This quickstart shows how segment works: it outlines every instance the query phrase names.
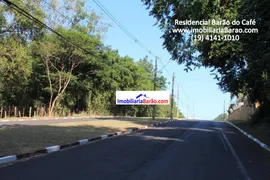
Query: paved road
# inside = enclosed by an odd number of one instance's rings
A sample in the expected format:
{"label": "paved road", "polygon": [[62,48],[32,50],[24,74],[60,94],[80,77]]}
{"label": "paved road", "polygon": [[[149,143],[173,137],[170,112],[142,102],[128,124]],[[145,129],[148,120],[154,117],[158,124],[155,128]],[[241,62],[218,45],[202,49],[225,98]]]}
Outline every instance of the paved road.
{"label": "paved road", "polygon": [[175,121],[162,126],[94,143],[54,153],[22,162],[16,163],[13,165],[0,168],[0,179],[3,180],[72,180],[173,180],[246,180],[250,179],[259,180],[270,180],[270,153],[265,150],[227,124],[218,122],[200,121]]}

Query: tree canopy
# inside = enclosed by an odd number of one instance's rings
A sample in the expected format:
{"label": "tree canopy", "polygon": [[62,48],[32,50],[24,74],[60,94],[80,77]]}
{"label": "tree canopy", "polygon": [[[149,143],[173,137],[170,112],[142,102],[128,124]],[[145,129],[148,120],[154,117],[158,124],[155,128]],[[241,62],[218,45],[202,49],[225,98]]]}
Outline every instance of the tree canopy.
{"label": "tree canopy", "polygon": [[[144,57],[136,60],[130,57],[121,57],[117,50],[103,44],[102,40],[106,33],[107,28],[111,25],[103,23],[101,18],[91,8],[87,7],[84,0],[65,0],[61,1],[53,0],[47,1],[39,0],[35,1],[25,0],[10,0],[10,1],[53,29],[58,33],[50,31],[43,26],[22,15],[3,3],[0,4],[0,109],[8,110],[15,105],[19,110],[26,109],[25,115],[29,107],[33,107],[32,116],[35,110],[36,114],[40,114],[37,110],[43,108],[45,113],[50,116],[55,115],[67,115],[71,113],[75,113],[86,112],[90,114],[109,115],[152,116],[152,106],[116,106],[116,91],[121,90],[153,90],[154,73],[154,68],[148,57]],[[170,117],[169,105],[162,105],[157,107],[157,115],[161,117]],[[167,79],[160,73],[157,78],[157,90],[166,90]],[[174,112],[176,113],[177,108],[175,104]],[[180,111],[180,117],[183,117]],[[8,113],[11,115],[15,112]]]}
{"label": "tree canopy", "polygon": [[[269,110],[269,104],[270,82],[268,77],[270,72],[270,58],[269,54],[270,50],[269,40],[270,36],[270,11],[269,13],[270,3],[268,0],[257,1],[247,0],[237,0],[233,1],[219,0],[206,1],[196,0],[191,0],[179,1],[181,0],[169,1],[142,0],[151,15],[157,19],[157,24],[163,33],[162,37],[164,41],[163,46],[171,53],[171,58],[180,64],[185,64],[187,72],[195,68],[204,67],[212,69],[212,73],[218,81],[218,85],[223,92],[230,92],[234,97],[241,93],[248,96],[251,103],[259,102],[262,104],[261,108],[265,108]],[[239,41],[192,41],[192,33],[175,33],[171,30],[178,28],[188,29],[195,28],[203,28],[205,25],[181,25],[175,24],[175,20],[198,20],[199,21],[211,19],[218,20],[224,19],[229,21],[238,20],[255,20],[256,24],[248,28],[257,28],[259,32],[251,34],[239,34]],[[242,24],[233,27],[236,28],[247,28]],[[225,35],[221,33],[218,35]]]}

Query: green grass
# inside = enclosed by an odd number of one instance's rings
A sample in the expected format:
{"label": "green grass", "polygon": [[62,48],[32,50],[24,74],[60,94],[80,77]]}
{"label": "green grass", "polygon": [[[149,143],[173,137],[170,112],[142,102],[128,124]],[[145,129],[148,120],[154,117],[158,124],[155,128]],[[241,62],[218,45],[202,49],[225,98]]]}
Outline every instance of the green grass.
{"label": "green grass", "polygon": [[165,121],[169,119],[161,119],[157,118],[154,122],[151,118],[122,118],[118,120],[101,120],[84,122],[80,122],[62,123],[46,125],[30,126],[23,125],[9,126],[5,126],[0,129],[0,156],[9,155],[13,155],[30,152],[50,146],[55,145],[60,145],[74,142],[81,139],[95,137],[103,134],[116,132],[120,130],[124,130],[130,128],[141,127],[142,125],[151,124],[162,121]]}

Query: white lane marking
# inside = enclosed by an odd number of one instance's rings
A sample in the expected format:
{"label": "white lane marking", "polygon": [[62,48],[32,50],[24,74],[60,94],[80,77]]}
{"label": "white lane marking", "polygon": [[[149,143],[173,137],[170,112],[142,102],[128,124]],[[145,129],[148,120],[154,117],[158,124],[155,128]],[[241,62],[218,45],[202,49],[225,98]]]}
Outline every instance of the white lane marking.
{"label": "white lane marking", "polygon": [[197,124],[196,125],[191,127],[184,135],[184,140],[186,141],[191,135],[192,134],[194,133],[194,129],[193,131],[192,128],[196,128],[200,126],[201,125]]}
{"label": "white lane marking", "polygon": [[17,160],[17,156],[15,155],[10,155],[12,156],[8,156],[2,157],[0,159],[0,164],[2,164]]}
{"label": "white lane marking", "polygon": [[241,171],[243,175],[246,180],[251,180],[251,179],[248,174],[243,164],[240,159],[237,155],[230,142],[226,136],[223,132],[224,131],[221,131],[222,135],[223,135],[224,139],[226,142],[231,151],[231,152],[236,160],[239,168],[240,168]]}
{"label": "white lane marking", "polygon": [[186,141],[192,133],[193,133],[195,132],[191,129],[196,128],[197,128],[201,125],[198,123],[194,125],[190,128],[188,128],[187,132],[184,133],[183,136],[182,135],[184,141]]}
{"label": "white lane marking", "polygon": [[0,120],[3,122],[7,122],[11,120],[9,120]]}
{"label": "white lane marking", "polygon": [[225,143],[221,135],[219,135],[221,140],[222,140],[223,145],[226,152],[227,152],[227,148]]}
{"label": "white lane marking", "polygon": [[258,139],[247,133],[235,125],[228,121],[226,121],[227,123],[234,127],[249,138],[254,141],[266,150],[270,152],[270,146],[268,146],[260,141]]}

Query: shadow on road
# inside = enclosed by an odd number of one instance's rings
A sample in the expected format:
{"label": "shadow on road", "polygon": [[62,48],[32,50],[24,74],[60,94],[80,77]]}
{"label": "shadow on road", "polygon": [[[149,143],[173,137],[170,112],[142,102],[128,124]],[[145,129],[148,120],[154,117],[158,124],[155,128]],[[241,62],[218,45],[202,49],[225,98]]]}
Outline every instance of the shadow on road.
{"label": "shadow on road", "polygon": [[[149,120],[143,119],[139,122],[137,118],[136,121],[129,120],[135,125],[130,127],[130,124],[119,125],[118,127],[102,127],[90,125],[66,126],[65,127],[59,126],[37,125],[33,126],[25,125],[17,125],[3,126],[0,130],[0,156],[18,154],[26,153],[30,152],[50,146],[57,145],[61,145],[69,143],[75,142],[81,139],[90,138],[98,136],[105,134],[114,133],[121,130],[125,130],[131,128],[140,127],[138,126],[149,124]],[[175,139],[174,135],[177,136],[177,134],[181,129],[183,132],[188,131],[200,131],[210,133],[216,132],[217,130],[215,126],[206,129],[201,127],[195,127],[198,123],[202,124],[205,122],[199,121],[181,120],[176,122],[172,122],[165,125],[161,125],[153,129],[149,129],[142,131],[138,132],[134,135],[138,136],[139,135],[147,140],[151,139],[152,134],[158,133],[160,135],[157,137],[152,137],[152,140],[176,140],[180,142],[183,140],[179,139]],[[123,119],[119,121],[125,121]],[[157,122],[161,122],[158,119]],[[144,136],[141,136],[143,132]],[[129,135],[132,136],[133,134]]]}

